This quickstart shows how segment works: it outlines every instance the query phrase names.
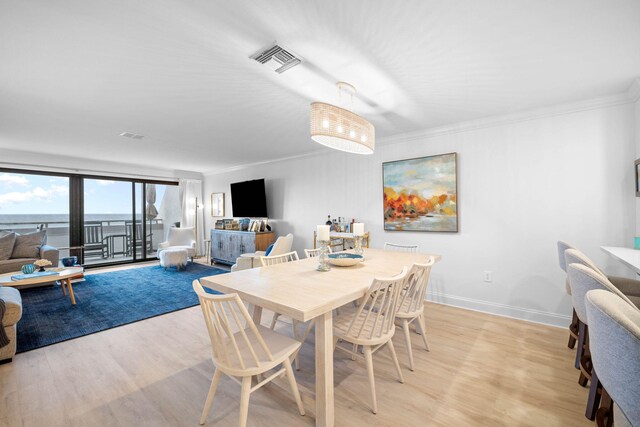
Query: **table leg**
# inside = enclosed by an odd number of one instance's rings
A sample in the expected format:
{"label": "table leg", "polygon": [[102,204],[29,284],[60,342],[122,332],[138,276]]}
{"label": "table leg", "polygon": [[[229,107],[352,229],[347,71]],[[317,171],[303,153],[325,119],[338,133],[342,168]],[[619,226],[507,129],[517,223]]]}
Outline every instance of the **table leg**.
{"label": "table leg", "polygon": [[316,426],[331,427],[334,425],[334,394],[333,353],[333,338],[332,311],[317,317],[315,328],[316,386]]}
{"label": "table leg", "polygon": [[262,312],[262,307],[256,306],[250,303],[248,312],[252,312],[252,318],[256,326],[261,324]]}
{"label": "table leg", "polygon": [[67,288],[69,292],[69,294],[71,301],[72,305],[75,305],[76,303],[70,277],[69,279],[66,279]]}

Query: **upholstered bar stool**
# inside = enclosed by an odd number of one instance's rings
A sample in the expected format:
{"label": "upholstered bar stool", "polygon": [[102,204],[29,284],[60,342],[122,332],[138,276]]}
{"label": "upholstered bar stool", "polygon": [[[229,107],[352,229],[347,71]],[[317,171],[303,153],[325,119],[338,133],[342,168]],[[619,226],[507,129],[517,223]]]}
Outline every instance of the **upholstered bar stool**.
{"label": "upholstered bar stool", "polygon": [[[578,340],[579,328],[579,323],[575,309],[573,309],[572,317],[572,321],[569,327],[570,337],[569,335],[568,346],[572,350],[575,346],[577,338]],[[569,249],[575,249],[574,247],[562,241],[557,241],[559,267],[566,273],[565,251]],[[567,295],[571,296],[571,288],[569,282],[568,275],[565,278],[565,288]]]}
{"label": "upholstered bar stool", "polygon": [[[611,284],[628,297],[632,301],[636,304],[640,303],[640,281],[616,276],[608,276],[600,269],[596,266],[594,262],[583,253],[570,244],[562,241],[558,241],[558,254],[560,267],[566,272],[566,263],[564,253],[569,249],[577,251],[575,258],[572,262],[580,263],[589,267],[607,278]],[[578,332],[578,324],[573,325],[576,318],[574,309],[574,315],[570,329],[570,336],[568,346],[573,349]],[[568,281],[565,284],[567,294],[571,295],[571,290]]]}
{"label": "upholstered bar stool", "polygon": [[579,383],[584,387],[591,379],[591,387],[587,404],[586,417],[593,420],[600,401],[600,387],[597,377],[592,376],[593,368],[590,350],[588,319],[586,314],[585,299],[587,292],[600,289],[607,291],[617,296],[631,306],[635,307],[634,303],[610,283],[608,279],[596,271],[584,265],[576,263],[569,263],[574,250],[566,250],[567,271],[572,292],[572,301],[580,323],[579,339],[576,360],[576,364],[581,370]]}
{"label": "upholstered bar stool", "polygon": [[[587,293],[585,301],[586,312],[590,327],[591,348],[594,373],[614,403],[614,412],[613,419],[616,426],[625,425],[640,426],[640,380],[638,376],[640,372],[640,311],[612,293],[601,290],[595,290]],[[610,418],[611,414],[607,412],[607,408],[602,408],[597,412],[596,419],[598,425],[604,425],[604,418]]]}

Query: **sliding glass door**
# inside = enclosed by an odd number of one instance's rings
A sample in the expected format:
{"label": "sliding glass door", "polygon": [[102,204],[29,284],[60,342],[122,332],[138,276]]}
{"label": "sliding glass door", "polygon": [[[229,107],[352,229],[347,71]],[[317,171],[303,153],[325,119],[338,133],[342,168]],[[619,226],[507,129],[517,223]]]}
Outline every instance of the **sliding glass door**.
{"label": "sliding glass door", "polygon": [[83,226],[83,242],[84,264],[101,264],[134,260],[134,242],[130,227],[133,219],[133,190],[131,182],[105,179],[95,179],[85,178],[83,200],[84,211]]}
{"label": "sliding glass door", "polygon": [[86,266],[142,261],[156,258],[158,245],[165,240],[170,227],[181,221],[181,208],[177,183],[148,180],[85,176],[74,174],[62,174],[6,169],[0,169],[0,231],[14,231],[21,234],[42,229],[47,230],[47,244],[60,249],[60,258],[74,254]]}

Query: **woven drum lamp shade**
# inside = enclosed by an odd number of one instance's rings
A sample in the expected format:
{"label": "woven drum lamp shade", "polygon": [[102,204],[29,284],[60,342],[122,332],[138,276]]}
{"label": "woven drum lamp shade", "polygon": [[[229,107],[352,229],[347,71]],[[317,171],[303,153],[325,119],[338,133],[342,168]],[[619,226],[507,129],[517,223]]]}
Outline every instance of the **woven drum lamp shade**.
{"label": "woven drum lamp shade", "polygon": [[372,154],[375,146],[375,129],[373,125],[366,120],[351,111],[330,104],[319,102],[315,102],[311,104],[311,110],[310,127],[311,137],[314,141],[331,148],[347,152],[361,154]]}

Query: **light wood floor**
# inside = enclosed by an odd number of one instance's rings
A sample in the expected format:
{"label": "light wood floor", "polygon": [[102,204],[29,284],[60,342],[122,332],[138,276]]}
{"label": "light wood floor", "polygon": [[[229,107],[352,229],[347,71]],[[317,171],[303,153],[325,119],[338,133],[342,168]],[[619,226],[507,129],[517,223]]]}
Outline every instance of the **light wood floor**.
{"label": "light wood floor", "polygon": [[[574,353],[566,347],[567,334],[564,330],[428,303],[425,312],[431,352],[423,350],[419,336],[413,335],[417,371],[410,373],[402,333],[395,334],[394,341],[404,372],[405,384],[399,384],[386,350],[374,355],[379,410],[376,416],[369,411],[367,377],[363,360],[352,361],[342,351],[335,354],[336,426],[463,426],[467,425],[550,426],[593,426],[583,415],[588,391],[577,384],[578,372],[572,367]],[[0,366],[0,426],[197,426],[213,372],[208,339],[199,306],[165,315],[18,355],[11,364]],[[249,412],[249,426],[314,426],[313,336],[309,336],[301,352],[302,370],[297,372],[307,416],[299,416],[286,383],[280,380],[252,394]],[[207,425],[237,426],[240,386],[223,376]],[[291,327],[280,322],[279,331],[290,334]],[[266,325],[270,319],[268,312],[263,320]]]}

